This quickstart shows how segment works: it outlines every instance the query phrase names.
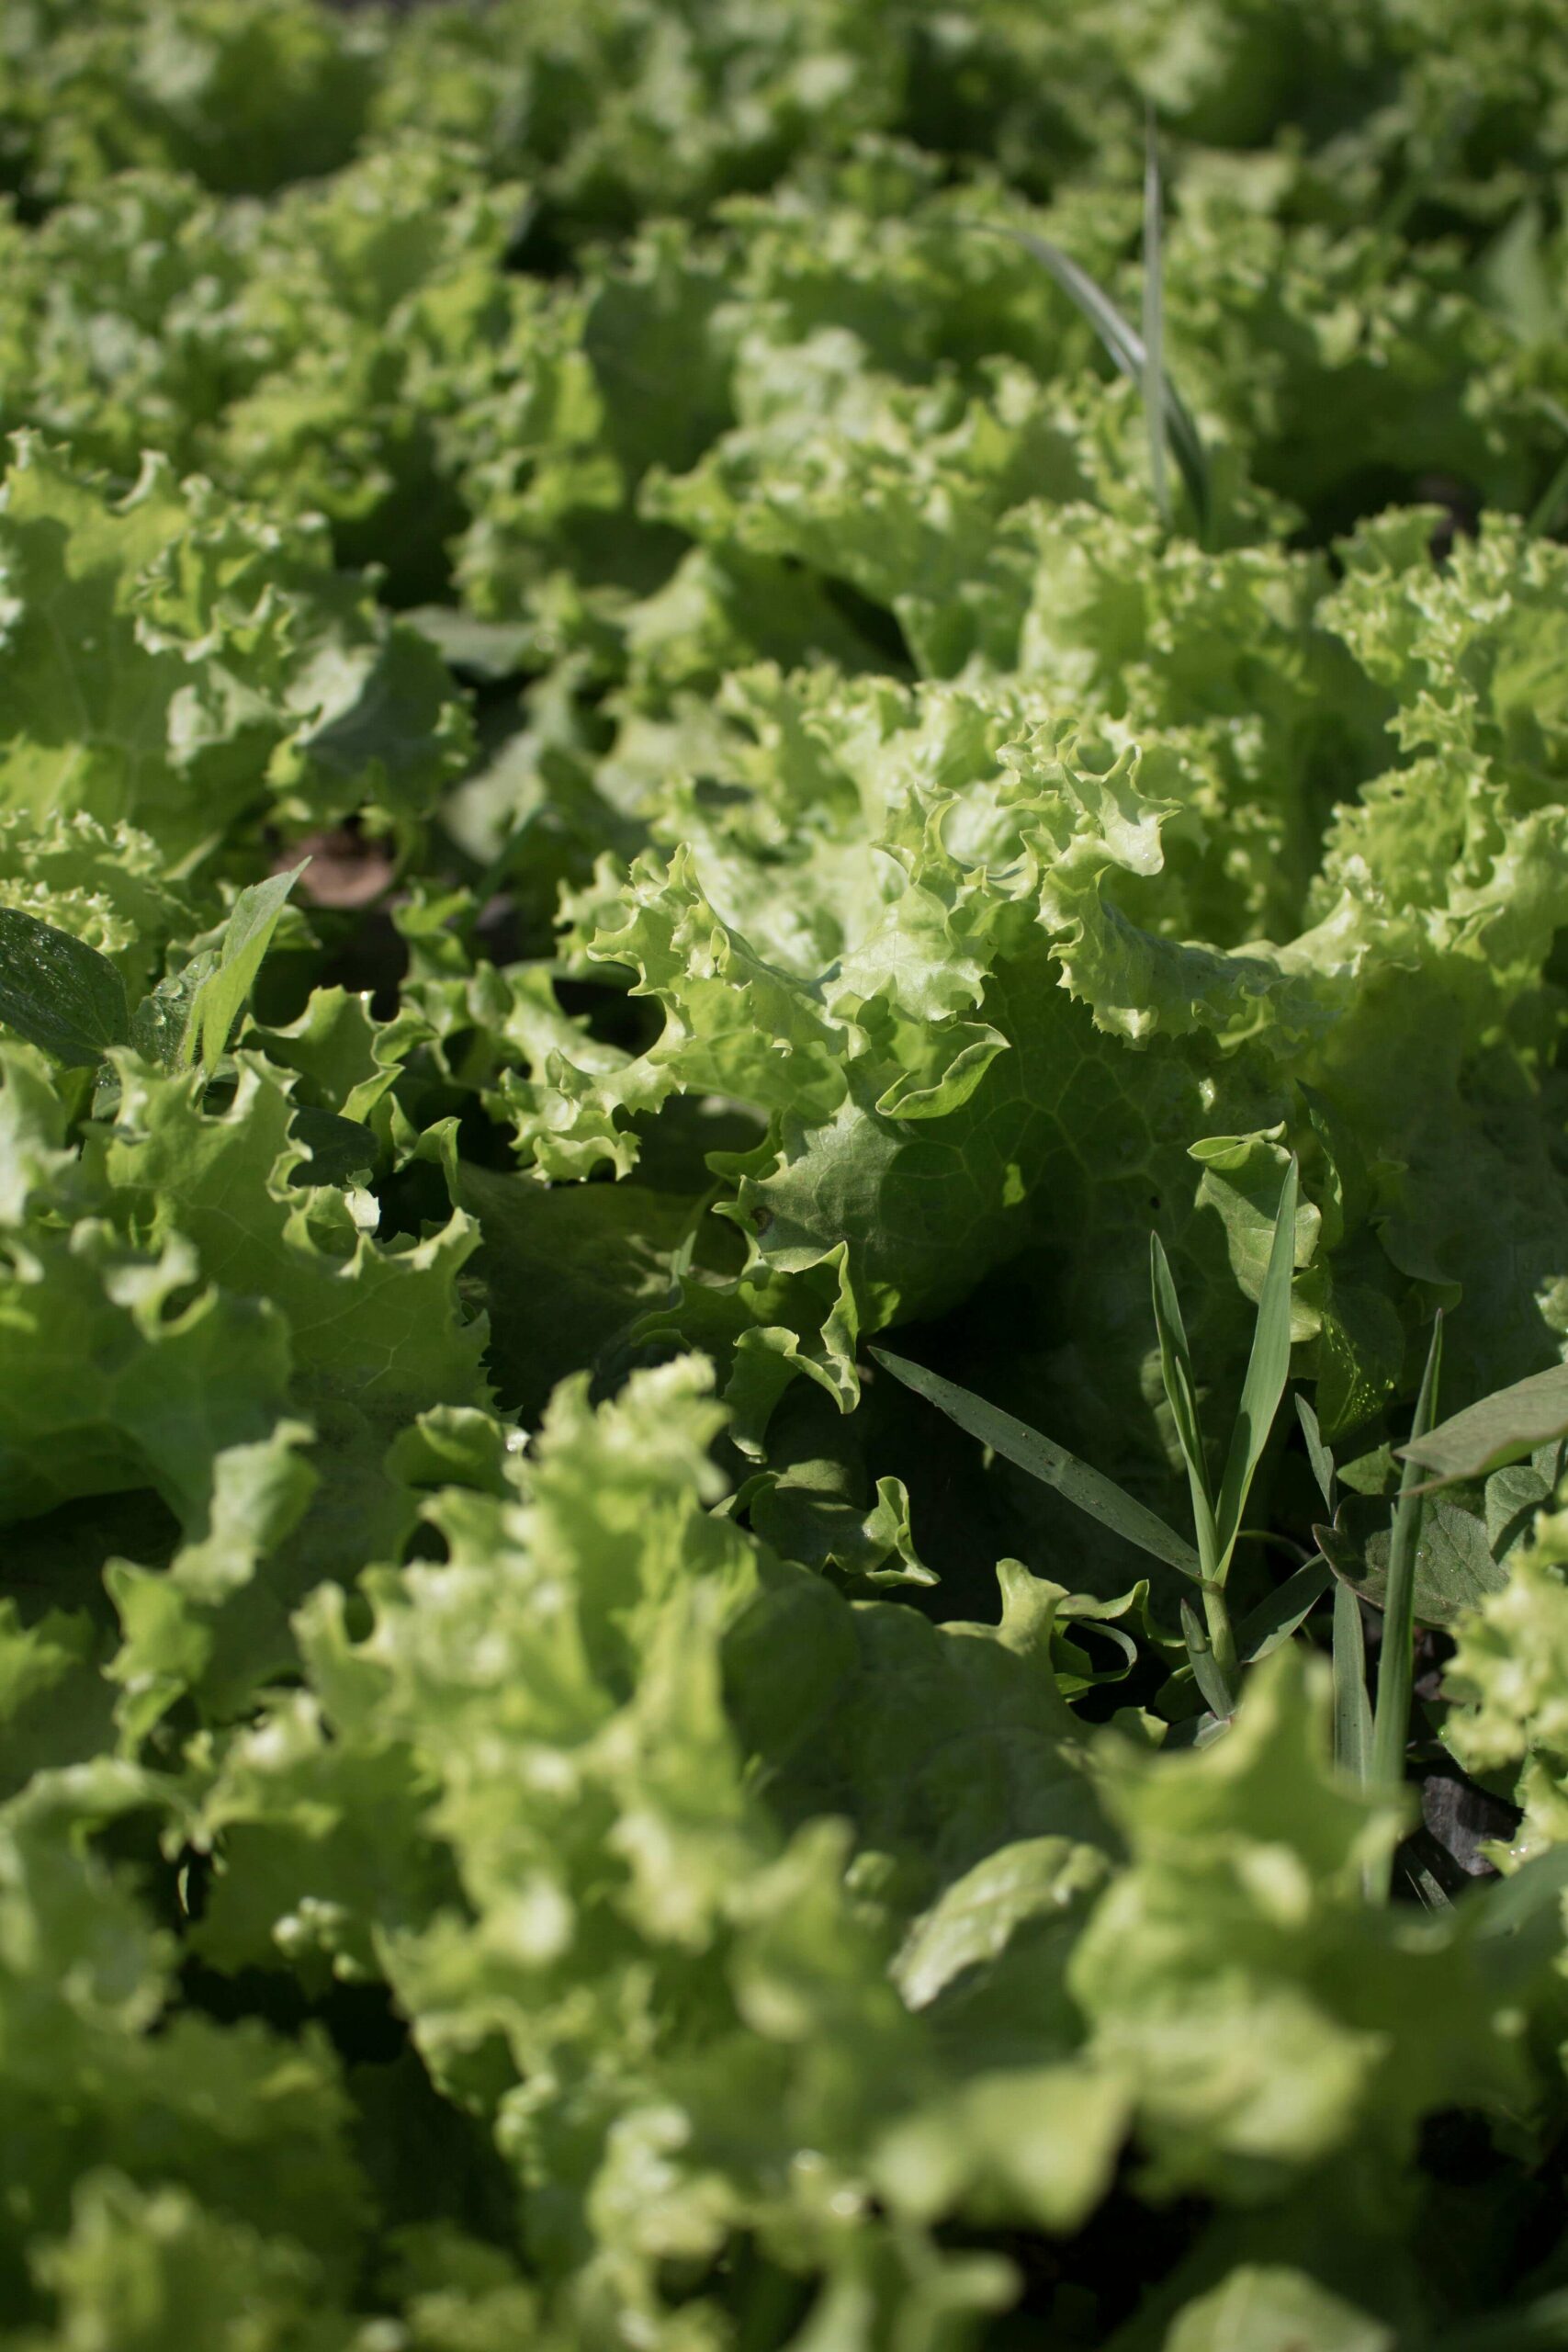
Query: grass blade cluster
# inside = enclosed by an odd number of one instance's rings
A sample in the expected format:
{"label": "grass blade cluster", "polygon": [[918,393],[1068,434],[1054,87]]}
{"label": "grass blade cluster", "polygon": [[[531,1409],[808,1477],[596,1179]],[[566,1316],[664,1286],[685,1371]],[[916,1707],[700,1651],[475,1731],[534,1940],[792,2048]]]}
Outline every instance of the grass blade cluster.
{"label": "grass blade cluster", "polygon": [[1056,1491],[1115,1534],[1185,1575],[1196,1578],[1201,1571],[1193,1546],[1124,1490],[1024,1423],[955,1384],[884,1348],[873,1347],[873,1359],[913,1393],[934,1405],[968,1434]]}

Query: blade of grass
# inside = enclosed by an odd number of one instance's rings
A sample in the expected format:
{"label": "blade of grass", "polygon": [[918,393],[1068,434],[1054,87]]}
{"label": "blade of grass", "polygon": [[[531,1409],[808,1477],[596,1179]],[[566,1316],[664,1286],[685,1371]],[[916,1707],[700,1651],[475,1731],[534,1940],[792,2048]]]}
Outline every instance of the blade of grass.
{"label": "blade of grass", "polygon": [[1432,1871],[1426,1864],[1407,1854],[1403,1858],[1402,1865],[1406,1880],[1423,1908],[1429,1912],[1441,1914],[1453,1909],[1452,1901]]}
{"label": "blade of grass", "polygon": [[1213,1498],[1197,1406],[1196,1385],[1182,1314],[1168,1261],[1157,1232],[1151,1235],[1151,1287],[1164,1387],[1191,1487],[1200,1555],[1205,1558],[1205,1573],[1212,1573]]}
{"label": "blade of grass", "polygon": [[1350,1587],[1338,1581],[1335,1593],[1333,1628],[1334,1752],[1338,1768],[1362,1787],[1368,1782],[1373,1727],[1366,1681],[1364,1632],[1359,1600]]}
{"label": "blade of grass", "polygon": [[1178,1295],[1163,1245],[1156,1231],[1151,1234],[1151,1285],[1163,1383],[1188,1475],[1195,1527],[1208,1639],[1219,1672],[1227,1689],[1234,1688],[1239,1671],[1235,1635],[1223,1589],[1224,1573],[1219,1559],[1212,1491],[1202,1438],[1190,1349]]}
{"label": "blade of grass", "polygon": [[[1238,1666],[1255,1664],[1286,1641],[1302,1626],[1333,1582],[1332,1572],[1321,1556],[1314,1556],[1260,1601],[1234,1629]],[[1175,1669],[1156,1693],[1151,1703],[1158,1713],[1179,1700],[1191,1671],[1190,1664]]]}
{"label": "blade of grass", "polygon": [[1333,1582],[1332,1572],[1320,1555],[1308,1560],[1247,1614],[1236,1629],[1237,1654],[1243,1663],[1254,1663],[1280,1645],[1300,1627]]}
{"label": "blade of grass", "polygon": [[1180,1621],[1194,1679],[1207,1707],[1219,1722],[1228,1721],[1235,1710],[1233,1690],[1214,1655],[1205,1626],[1185,1598],[1180,1604]]}
{"label": "blade of grass", "polygon": [[[1092,277],[1055,243],[1009,223],[966,219],[962,225],[1011,238],[1041,264],[1090,324],[1114,363],[1142,389],[1145,382],[1146,350],[1144,338]],[[1206,453],[1193,420],[1171,380],[1160,372],[1158,410],[1167,441],[1187,490],[1200,544],[1206,538],[1212,505],[1211,481]]]}
{"label": "blade of grass", "polygon": [[874,1347],[870,1351],[875,1362],[909,1389],[934,1405],[964,1431],[1062,1494],[1065,1498],[1137,1547],[1196,1580],[1201,1578],[1198,1555],[1182,1537],[1119,1487],[1030,1427],[968,1391],[890,1351]]}
{"label": "blade of grass", "polygon": [[[1393,1514],[1371,1747],[1371,1779],[1380,1789],[1391,1792],[1402,1786],[1413,1679],[1415,1568],[1424,1504],[1419,1464],[1406,1458]],[[1425,1437],[1435,1422],[1441,1356],[1442,1321],[1440,1311],[1434,1326],[1411,1432],[1415,1441]],[[1386,1896],[1393,1859],[1391,1854],[1380,1870],[1381,1892]]]}
{"label": "blade of grass", "polygon": [[1291,1349],[1291,1297],[1298,1184],[1297,1165],[1293,1157],[1288,1164],[1276,1216],[1272,1243],[1258,1303],[1251,1352],[1215,1515],[1218,1549],[1217,1577],[1223,1581],[1228,1568],[1250,1487],[1274,1421],[1289,1374]]}
{"label": "blade of grass", "polygon": [[1164,406],[1164,337],[1162,262],[1162,187],[1152,107],[1146,119],[1144,204],[1143,362],[1141,379],[1149,446],[1151,481],[1156,504],[1168,531],[1173,520],[1167,469]]}
{"label": "blade of grass", "polygon": [[1318,1419],[1313,1406],[1298,1392],[1294,1402],[1314,1474],[1326,1508],[1332,1513],[1335,1508],[1335,1469],[1332,1453],[1322,1437]]}
{"label": "blade of grass", "polygon": [[1164,1388],[1189,1479],[1200,1555],[1205,1579],[1213,1577],[1216,1554],[1213,1495],[1201,1430],[1190,1351],[1178,1295],[1165,1249],[1156,1232],[1151,1235],[1151,1288]]}

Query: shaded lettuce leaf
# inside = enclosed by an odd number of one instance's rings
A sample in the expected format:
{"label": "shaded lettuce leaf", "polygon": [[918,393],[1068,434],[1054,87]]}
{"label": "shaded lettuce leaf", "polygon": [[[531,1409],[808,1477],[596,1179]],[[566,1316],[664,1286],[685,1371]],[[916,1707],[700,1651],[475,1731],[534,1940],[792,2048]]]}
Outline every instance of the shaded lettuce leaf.
{"label": "shaded lettuce leaf", "polygon": [[39,194],[51,198],[96,184],[130,165],[151,164],[195,172],[215,189],[253,191],[331,169],[347,161],[365,119],[370,91],[375,37],[304,0],[274,6],[266,0],[108,0],[87,20],[60,0],[28,0],[23,15],[17,95],[28,135],[26,182]]}
{"label": "shaded lettuce leaf", "polygon": [[[6,2018],[4,2087],[13,2131],[5,2159],[7,2195],[38,2239],[63,2236],[86,2177],[103,2168],[148,2191],[184,2191],[177,2201],[277,2240],[284,2264],[299,2263],[330,2291],[351,2290],[364,2216],[363,2183],[348,2144],[349,2109],[333,2059],[318,2028],[287,2040],[250,2018],[223,2027],[196,2014],[165,2015],[174,1986],[176,1949],[123,1871],[116,1871],[88,1843],[89,1832],[168,1804],[172,1792],[151,1777],[100,1760],[70,1772],[39,1774],[0,1817],[0,1845],[6,1853],[5,1962],[0,1969],[0,2012]],[[4,2251],[7,2319],[22,2320],[33,2303],[15,2234]]]}
{"label": "shaded lettuce leaf", "polygon": [[200,481],[180,486],[162,461],[150,459],[135,489],[121,501],[32,435],[18,439],[0,514],[0,566],[7,594],[0,658],[16,718],[0,769],[0,798],[37,818],[81,810],[110,826],[128,820],[152,834],[172,864],[199,854],[238,819],[266,807],[293,823],[319,821],[376,799],[395,814],[417,815],[460,757],[467,731],[440,663],[422,640],[389,627],[359,585],[330,569],[320,527],[283,530],[226,503]]}

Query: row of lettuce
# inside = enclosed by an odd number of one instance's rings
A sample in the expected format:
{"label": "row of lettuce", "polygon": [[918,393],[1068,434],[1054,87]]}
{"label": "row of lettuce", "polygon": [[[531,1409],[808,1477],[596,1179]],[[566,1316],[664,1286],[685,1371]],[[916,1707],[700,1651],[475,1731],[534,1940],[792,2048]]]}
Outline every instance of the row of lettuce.
{"label": "row of lettuce", "polygon": [[[921,1323],[950,1369],[1166,1509],[1175,1476],[1150,1365],[1146,1235],[1162,1231],[1217,1399],[1237,1389],[1284,1167],[1300,1160],[1294,1363],[1351,1487],[1380,1494],[1437,1307],[1451,1406],[1551,1362],[1568,1331],[1560,933],[1568,922],[1568,552],[1550,535],[1567,433],[1553,7],[1286,9],[1111,0],[1063,9],[631,5],[333,13],[240,0],[14,0],[0,28],[0,899],[107,956],[134,1001],[219,944],[235,893],[315,846],[391,876],[378,931],[308,883],[282,918],[238,1045],[213,1076],[116,1047],[96,1069],[0,1041],[0,2303],[6,2352],[767,2352],[1063,2344],[1391,2352],[1506,2302],[1550,2331],[1563,1998],[1551,1873],[1568,1784],[1568,1553],[1546,1453],[1454,1504],[1498,1589],[1460,1629],[1445,1734],[1456,1757],[1524,1805],[1510,1889],[1429,1918],[1362,1892],[1401,1818],[1334,1778],[1314,1660],[1282,1650],[1221,1742],[1177,1754],[1142,1708],[1092,1732],[1070,1705],[1103,1670],[1094,1622],[1158,1656],[1175,1611],[1111,1549],[987,1473],[980,1532],[960,1538],[919,1476],[931,1432],[865,1376],[869,1337]],[[1212,454],[1213,513],[1157,527],[1138,398],[1010,227],[1043,231],[1135,308],[1145,98],[1169,133],[1167,353]],[[1032,1561],[980,1559],[994,1522]],[[1479,2133],[1497,2196],[1466,2186]]]}

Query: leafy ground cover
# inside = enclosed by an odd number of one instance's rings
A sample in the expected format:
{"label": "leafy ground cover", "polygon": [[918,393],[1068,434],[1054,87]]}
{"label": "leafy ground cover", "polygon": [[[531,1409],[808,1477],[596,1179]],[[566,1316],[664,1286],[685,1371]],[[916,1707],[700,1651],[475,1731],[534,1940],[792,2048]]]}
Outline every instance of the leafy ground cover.
{"label": "leafy ground cover", "polygon": [[512,0],[333,11],[290,0],[9,0],[0,37],[0,2344],[6,2352],[1501,2352],[1567,2343],[1568,1932],[1568,53],[1558,0],[1092,0],[935,12],[897,0]]}

